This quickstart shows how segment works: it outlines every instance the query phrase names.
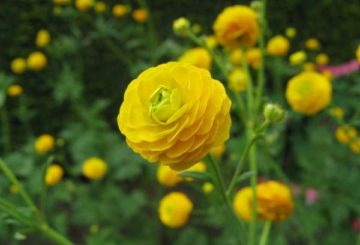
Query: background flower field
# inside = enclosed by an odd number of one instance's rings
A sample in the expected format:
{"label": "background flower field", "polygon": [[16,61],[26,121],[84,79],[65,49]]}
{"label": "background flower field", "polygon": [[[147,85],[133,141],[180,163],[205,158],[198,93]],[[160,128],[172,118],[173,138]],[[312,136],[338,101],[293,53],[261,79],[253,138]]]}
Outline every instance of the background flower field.
{"label": "background flower field", "polygon": [[[248,63],[251,73],[255,78],[259,67],[259,52],[225,49],[213,37],[213,23],[223,8],[239,4],[251,6],[247,1],[201,1],[195,5],[193,1],[122,1],[56,0],[44,2],[37,0],[5,1],[0,2],[0,111],[0,157],[21,183],[41,213],[35,218],[30,207],[24,202],[21,188],[0,173],[1,200],[14,204],[22,215],[44,222],[76,244],[238,244],[234,238],[234,231],[222,209],[222,201],[208,176],[211,171],[204,162],[180,177],[167,172],[160,172],[159,164],[151,164],[132,151],[121,134],[116,119],[128,84],[144,70],[162,63],[180,60],[208,70],[212,77],[223,83],[232,101],[230,138],[222,149],[211,150],[220,162],[220,169],[228,185],[247,144],[245,133],[247,125],[237,113],[239,108],[233,92],[244,98],[248,88],[247,75],[239,64]],[[360,140],[357,132],[360,127],[360,32],[356,20],[360,19],[360,5],[357,0],[341,1],[268,1],[266,10],[267,26],[265,36],[265,93],[261,100],[265,103],[278,103],[285,111],[285,119],[270,125],[256,145],[258,183],[275,180],[290,187],[295,210],[286,220],[273,223],[267,244],[359,244],[360,244],[360,193],[357,189],[360,183]],[[288,82],[302,71],[317,70],[331,82],[332,92],[328,102],[315,113],[297,112],[286,93]],[[38,227],[27,227],[8,212],[0,212],[0,244],[54,244],[44,236],[37,235]],[[182,216],[178,227],[170,227],[160,219],[159,205],[165,195],[174,192],[185,193],[191,204],[178,197],[190,214]],[[181,17],[187,17],[194,39],[186,35],[172,22]],[[236,184],[235,191],[248,185],[253,173],[246,166]],[[213,53],[198,44],[207,44],[224,63],[219,67]],[[265,223],[260,221],[256,231],[260,235]],[[318,97],[311,106],[320,103]],[[229,73],[225,78],[223,70]]]}

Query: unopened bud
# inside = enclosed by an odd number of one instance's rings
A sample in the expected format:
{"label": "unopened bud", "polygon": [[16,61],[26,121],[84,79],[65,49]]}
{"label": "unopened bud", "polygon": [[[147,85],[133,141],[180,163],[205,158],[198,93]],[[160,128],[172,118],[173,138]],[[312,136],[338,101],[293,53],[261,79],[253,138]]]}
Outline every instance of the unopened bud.
{"label": "unopened bud", "polygon": [[176,19],[173,23],[173,29],[174,33],[180,36],[187,36],[188,33],[190,29],[190,23],[188,19],[183,17]]}
{"label": "unopened bud", "polygon": [[266,104],[264,108],[264,112],[263,112],[265,119],[271,123],[279,122],[282,121],[285,115],[285,113],[281,106],[277,104]]}

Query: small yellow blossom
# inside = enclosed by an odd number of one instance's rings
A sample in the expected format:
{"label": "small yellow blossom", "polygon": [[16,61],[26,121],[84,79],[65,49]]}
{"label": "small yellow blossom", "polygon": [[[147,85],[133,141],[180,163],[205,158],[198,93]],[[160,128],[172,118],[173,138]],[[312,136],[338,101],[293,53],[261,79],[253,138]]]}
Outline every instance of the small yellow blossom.
{"label": "small yellow blossom", "polygon": [[286,98],[288,102],[294,111],[308,115],[313,115],[317,113],[328,105],[331,100],[332,92],[332,86],[330,81],[326,77],[319,73],[313,72],[303,72],[290,79],[287,85],[286,92]]}
{"label": "small yellow blossom", "polygon": [[358,62],[360,63],[360,44],[357,48],[356,53],[356,57]]}
{"label": "small yellow blossom", "polygon": [[168,187],[172,187],[176,185],[177,183],[181,182],[182,179],[178,171],[176,171],[165,165],[159,165],[157,169],[157,179],[159,183],[163,185]]}
{"label": "small yellow blossom", "polygon": [[208,48],[213,49],[218,45],[218,42],[215,36],[213,35],[209,35],[211,36],[206,36],[205,38],[205,42]]}
{"label": "small yellow blossom", "polygon": [[45,68],[47,64],[47,59],[45,55],[41,52],[37,51],[35,52],[33,52],[28,56],[27,61],[27,66],[31,69],[37,71],[39,71]]}
{"label": "small yellow blossom", "polygon": [[306,53],[303,51],[298,51],[290,55],[289,60],[291,65],[296,66],[298,66],[304,63],[307,57]]}
{"label": "small yellow blossom", "polygon": [[60,165],[56,164],[53,164],[48,167],[47,167],[44,179],[46,185],[50,186],[54,185],[58,183],[62,180],[64,172],[63,173],[63,169]]}
{"label": "small yellow blossom", "polygon": [[129,6],[121,4],[117,4],[113,6],[112,11],[113,16],[117,17],[119,18],[124,16],[128,14],[130,10]]}
{"label": "small yellow blossom", "polygon": [[297,35],[297,31],[296,29],[292,27],[288,27],[287,29],[286,27],[285,33],[287,37],[292,39],[293,38]]}
{"label": "small yellow blossom", "polygon": [[305,43],[306,48],[308,48],[310,50],[318,50],[320,47],[320,43],[317,39],[313,38],[309,38],[311,39],[307,39]]}
{"label": "small yellow blossom", "polygon": [[319,54],[316,57],[316,64],[321,65],[327,65],[329,61],[329,58],[327,54],[323,53]]}
{"label": "small yellow blossom", "polygon": [[344,118],[344,111],[341,107],[337,106],[336,107],[332,107],[330,110],[330,115],[334,116],[333,117],[338,119],[341,120]]}
{"label": "small yellow blossom", "polygon": [[84,161],[83,165],[82,170],[84,176],[91,180],[97,180],[102,179],[105,175],[107,171],[107,164],[101,159],[97,157],[92,157]]}
{"label": "small yellow blossom", "polygon": [[316,67],[314,66],[316,65],[310,62],[306,62],[303,66],[303,70],[306,71],[315,71]]}
{"label": "small yellow blossom", "polygon": [[173,22],[173,30],[175,34],[179,35],[184,37],[187,36],[190,30],[190,23],[188,19],[184,17],[181,17],[177,19]]}
{"label": "small yellow blossom", "polygon": [[75,3],[76,8],[80,11],[83,12],[87,11],[93,7],[94,3],[94,1],[92,0],[76,0]]}
{"label": "small yellow blossom", "polygon": [[281,35],[277,35],[275,36],[269,40],[266,47],[267,53],[273,56],[283,56],[287,54],[289,50],[290,46],[288,39]]}
{"label": "small yellow blossom", "polygon": [[246,56],[246,60],[249,65],[253,68],[256,69],[260,68],[261,64],[261,52],[259,48],[251,48],[247,50],[245,54]]}
{"label": "small yellow blossom", "polygon": [[13,85],[9,86],[7,90],[7,94],[11,97],[15,97],[21,95],[23,92],[23,88],[19,85]]}
{"label": "small yellow blossom", "polygon": [[149,15],[148,10],[144,9],[140,8],[142,9],[137,9],[133,11],[132,16],[135,21],[139,23],[145,23],[148,19]]}
{"label": "small yellow blossom", "polygon": [[186,51],[179,59],[180,62],[184,62],[195,66],[201,68],[209,70],[211,67],[212,60],[211,56],[208,51],[204,48],[197,47],[199,48],[193,48]]}
{"label": "small yellow blossom", "polygon": [[213,184],[209,182],[205,182],[202,187],[204,193],[208,193],[207,194],[212,192],[214,190],[214,186]]}
{"label": "small yellow blossom", "polygon": [[244,55],[241,49],[240,48],[236,48],[236,49],[231,50],[229,56],[230,62],[236,66],[241,66],[243,63],[243,55]]}
{"label": "small yellow blossom", "polygon": [[105,12],[107,8],[107,6],[105,2],[99,1],[101,2],[97,2],[94,7],[95,12],[101,14]]}
{"label": "small yellow blossom", "polygon": [[193,208],[193,205],[190,199],[184,194],[180,192],[172,192],[163,197],[161,201],[159,207],[159,216],[162,223],[166,226],[173,228],[178,228],[184,226],[188,221],[190,215]]}
{"label": "small yellow blossom", "polygon": [[199,34],[201,32],[202,28],[200,24],[193,24],[191,28],[192,32],[195,34]]}
{"label": "small yellow blossom", "polygon": [[54,137],[48,134],[43,134],[38,137],[35,142],[35,151],[40,154],[44,154],[50,151],[54,148],[55,144],[55,140]]}
{"label": "small yellow blossom", "polygon": [[344,144],[348,144],[355,138],[356,138],[358,133],[356,129],[355,128],[348,125],[343,125],[345,126],[337,127],[335,134],[336,137],[338,141]]}
{"label": "small yellow blossom", "polygon": [[357,154],[360,154],[360,138],[356,138],[352,140],[350,144],[350,147],[353,152]]}
{"label": "small yellow blossom", "polygon": [[17,58],[13,60],[12,59],[11,65],[11,69],[13,73],[18,74],[22,74],[26,69],[26,62],[24,58]]}
{"label": "small yellow blossom", "polygon": [[215,157],[220,158],[222,157],[225,152],[226,149],[225,144],[224,144],[214,147],[210,150],[211,154],[213,154]]}
{"label": "small yellow blossom", "polygon": [[50,42],[51,38],[50,34],[47,30],[43,29],[42,29],[38,31],[36,37],[36,41],[35,39],[36,46],[40,48],[45,46]]}
{"label": "small yellow blossom", "polygon": [[229,75],[229,88],[234,91],[237,92],[241,92],[245,91],[247,87],[248,79],[246,72],[241,68],[236,68],[232,70]]}
{"label": "small yellow blossom", "polygon": [[255,45],[258,39],[259,29],[257,19],[257,15],[255,11],[248,7],[244,5],[236,5],[234,6],[226,7],[217,17],[213,25],[213,29],[218,41],[221,45],[226,46],[235,47],[239,45],[243,45],[249,47]]}

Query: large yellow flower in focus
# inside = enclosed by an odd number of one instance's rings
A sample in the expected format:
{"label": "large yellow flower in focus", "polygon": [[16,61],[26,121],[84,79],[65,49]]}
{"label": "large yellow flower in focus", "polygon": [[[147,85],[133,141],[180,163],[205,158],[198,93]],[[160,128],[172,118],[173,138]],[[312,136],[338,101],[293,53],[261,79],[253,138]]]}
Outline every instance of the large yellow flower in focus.
{"label": "large yellow flower in focus", "polygon": [[258,37],[259,29],[257,21],[257,13],[250,8],[246,6],[240,5],[226,7],[217,17],[213,26],[214,31],[217,38],[220,44],[224,46],[229,46],[234,47],[239,45],[243,45],[248,47],[256,44]]}
{"label": "large yellow flower in focus", "polygon": [[165,225],[171,228],[178,228],[184,225],[188,220],[190,215],[193,208],[193,205],[190,199],[184,194],[180,192],[172,192],[164,197],[160,202],[159,209],[159,214],[161,222]]}
{"label": "large yellow flower in focus", "polygon": [[163,185],[168,187],[172,187],[174,186],[182,180],[181,176],[180,176],[178,171],[176,171],[165,165],[159,165],[157,169],[157,179],[159,183]]}
{"label": "large yellow flower in focus", "polygon": [[324,75],[310,71],[306,71],[308,72],[303,72],[291,78],[287,85],[286,92],[286,98],[288,102],[294,111],[308,115],[313,115],[317,113],[328,105],[331,99],[332,91],[332,87],[331,83]]}
{"label": "large yellow flower in focus", "polygon": [[130,83],[125,93],[118,117],[118,124],[121,132],[125,135],[128,145],[136,152],[150,162],[156,162],[167,165],[176,170],[184,170],[199,161],[208,153],[211,148],[222,144],[228,139],[231,122],[229,111],[231,104],[223,86],[219,81],[212,79],[209,71],[181,62],[170,62],[146,70]]}
{"label": "large yellow flower in focus", "polygon": [[203,48],[194,48],[187,50],[179,59],[180,62],[183,62],[194,65],[194,66],[205,69],[210,70],[211,66],[212,59],[211,56],[207,50]]}
{"label": "large yellow flower in focus", "polygon": [[39,71],[45,68],[47,64],[47,59],[45,55],[41,52],[37,51],[36,52],[32,52],[28,57],[27,60],[27,64],[30,69],[37,71]]}
{"label": "large yellow flower in focus", "polygon": [[290,46],[288,39],[281,35],[276,35],[278,36],[275,36],[268,41],[266,49],[268,53],[269,54],[273,56],[283,56],[287,54],[289,50]]}

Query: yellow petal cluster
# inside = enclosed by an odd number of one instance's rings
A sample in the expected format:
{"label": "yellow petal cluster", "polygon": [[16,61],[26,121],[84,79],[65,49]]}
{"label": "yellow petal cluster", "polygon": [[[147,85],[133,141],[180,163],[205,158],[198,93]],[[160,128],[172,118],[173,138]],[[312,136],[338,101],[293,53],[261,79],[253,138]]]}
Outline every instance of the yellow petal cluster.
{"label": "yellow petal cluster", "polygon": [[[259,219],[265,221],[265,220],[272,221],[279,221],[287,219],[291,214],[293,212],[294,206],[290,190],[287,186],[275,181],[268,181],[261,183],[256,186],[256,194],[257,206],[256,213]],[[240,190],[235,196],[233,204],[235,210],[238,215],[243,219],[247,221],[252,221],[252,216],[253,194],[251,187],[245,187]]]}
{"label": "yellow petal cluster", "polygon": [[234,91],[237,92],[242,92],[246,90],[248,81],[247,73],[241,68],[236,68],[232,70],[229,75],[229,88]]}
{"label": "yellow petal cluster", "polygon": [[113,6],[112,11],[113,16],[114,16],[119,18],[125,16],[129,11],[129,7],[125,5],[121,4],[117,4]]}
{"label": "yellow petal cluster", "polygon": [[317,113],[328,105],[331,99],[332,93],[332,86],[330,81],[322,74],[310,71],[306,71],[299,74],[290,79],[287,85],[286,92],[286,98],[288,102],[294,111],[308,115],[313,115]]}
{"label": "yellow petal cluster", "polygon": [[292,27],[288,27],[287,29],[286,27],[285,33],[288,38],[293,38],[297,35],[297,31],[296,29]]}
{"label": "yellow petal cluster", "polygon": [[287,54],[289,50],[290,46],[290,44],[287,38],[281,35],[276,35],[269,40],[266,47],[267,53],[273,56],[283,56]]}
{"label": "yellow petal cluster", "polygon": [[329,63],[329,58],[327,54],[323,53],[319,54],[316,57],[316,64],[321,65],[325,65]]}
{"label": "yellow petal cluster", "polygon": [[13,85],[9,86],[7,90],[7,94],[11,97],[15,97],[21,95],[23,92],[23,88],[19,85]]}
{"label": "yellow petal cluster", "polygon": [[342,120],[344,117],[344,111],[341,107],[337,106],[336,107],[332,107],[330,110],[330,114],[334,117],[340,120]]}
{"label": "yellow petal cluster", "polygon": [[132,16],[135,21],[139,23],[145,23],[148,19],[149,15],[148,10],[141,8],[142,9],[137,9],[133,11]]}
{"label": "yellow petal cluster", "polygon": [[353,152],[357,154],[360,154],[360,138],[356,138],[352,140],[350,144],[350,147]]}
{"label": "yellow petal cluster", "polygon": [[93,180],[97,180],[102,179],[105,175],[107,171],[107,164],[101,159],[97,157],[92,157],[84,161],[82,169],[83,175],[89,179]]}
{"label": "yellow petal cluster", "polygon": [[158,209],[161,222],[166,226],[173,228],[178,228],[185,225],[188,221],[190,215],[193,208],[193,205],[190,199],[184,194],[180,192],[173,192],[165,196],[164,196],[160,202],[159,209]]}
{"label": "yellow petal cluster", "polygon": [[243,55],[244,55],[241,49],[239,48],[238,48],[231,50],[231,51],[229,55],[229,58],[232,64],[236,65],[237,66],[241,66],[243,62]]}
{"label": "yellow petal cluster", "polygon": [[255,11],[248,7],[243,5],[236,5],[225,8],[217,17],[213,25],[213,29],[218,40],[221,45],[226,46],[235,47],[239,45],[247,46],[247,47],[255,45],[258,39],[259,29],[257,21],[257,15]]}
{"label": "yellow petal cluster", "polygon": [[96,2],[95,6],[94,7],[95,12],[100,14],[105,12],[107,8],[107,7],[106,3],[102,2]]}
{"label": "yellow petal cluster", "polygon": [[50,186],[54,185],[58,183],[62,180],[64,172],[61,166],[57,164],[51,164],[46,170],[45,177],[45,184]]}
{"label": "yellow petal cluster", "polygon": [[194,65],[194,66],[205,69],[210,70],[212,61],[211,55],[209,53],[205,48],[201,48],[199,47],[197,48],[193,48],[186,51],[179,59],[180,62],[183,62]]}
{"label": "yellow petal cluster", "polygon": [[225,152],[226,148],[225,144],[223,144],[212,148],[210,151],[210,153],[214,155],[215,157],[220,158],[222,157]]}
{"label": "yellow petal cluster", "polygon": [[40,48],[45,46],[50,42],[51,38],[50,34],[47,30],[43,29],[42,29],[37,32],[37,33],[35,42],[36,46]]}
{"label": "yellow petal cluster", "polygon": [[335,133],[336,139],[340,142],[344,144],[348,144],[356,137],[357,137],[358,132],[357,132],[356,128],[352,127],[348,125],[342,125],[344,126],[337,127]]}
{"label": "yellow petal cluster", "polygon": [[53,149],[55,145],[55,141],[54,137],[48,134],[42,134],[44,135],[40,135],[35,141],[35,151],[40,154],[44,154],[48,152]]}
{"label": "yellow petal cluster", "polygon": [[245,54],[247,63],[253,68],[256,69],[260,68],[261,64],[261,52],[259,48],[249,48],[251,49],[247,49]]}
{"label": "yellow petal cluster", "polygon": [[31,69],[37,71],[39,71],[45,68],[47,64],[47,59],[45,55],[42,52],[36,51],[30,54],[27,59],[27,66]]}
{"label": "yellow petal cluster", "polygon": [[80,11],[83,12],[87,11],[92,8],[93,4],[94,6],[94,1],[92,0],[76,0],[75,3],[76,8]]}
{"label": "yellow petal cluster", "polygon": [[178,171],[176,171],[165,165],[159,165],[157,169],[157,179],[160,184],[165,186],[168,187],[172,187],[174,186],[182,180],[181,176],[180,176]]}
{"label": "yellow petal cluster", "polygon": [[305,43],[306,48],[308,48],[310,50],[316,50],[320,48],[320,43],[317,39],[313,38],[309,38],[311,39],[307,39]]}
{"label": "yellow petal cluster", "polygon": [[176,170],[184,170],[199,161],[209,152],[211,148],[222,144],[228,139],[231,120],[229,112],[231,104],[223,86],[219,81],[212,79],[209,71],[181,62],[170,62],[146,70],[130,83],[127,87],[118,117],[118,125],[121,132],[125,135],[127,144],[149,162],[154,162],[167,165]]}
{"label": "yellow petal cluster", "polygon": [[304,63],[307,57],[306,53],[303,51],[298,51],[294,53],[289,56],[289,60],[291,65],[296,66],[300,65]]}
{"label": "yellow petal cluster", "polygon": [[18,74],[22,74],[26,69],[26,62],[24,58],[14,58],[16,59],[12,60],[11,65],[11,69],[13,73]]}

